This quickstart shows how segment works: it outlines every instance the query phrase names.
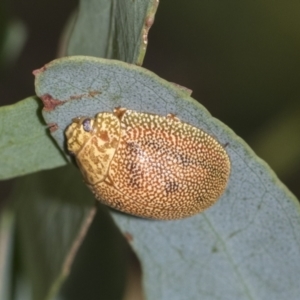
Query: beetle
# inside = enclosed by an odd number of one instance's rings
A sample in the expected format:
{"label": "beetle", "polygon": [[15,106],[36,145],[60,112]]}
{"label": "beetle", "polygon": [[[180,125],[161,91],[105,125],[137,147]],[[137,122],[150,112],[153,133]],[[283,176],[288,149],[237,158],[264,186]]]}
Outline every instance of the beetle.
{"label": "beetle", "polygon": [[75,155],[76,161],[82,173],[86,183],[92,191],[97,199],[109,206],[121,211],[140,217],[165,220],[178,219],[194,215],[209,207],[217,201],[225,190],[230,174],[230,160],[224,147],[214,138],[202,130],[181,121],[172,114],[165,116],[139,112],[122,108],[117,108],[112,112],[100,112],[94,118],[84,117],[75,118],[66,130],[67,146],[69,151]]}

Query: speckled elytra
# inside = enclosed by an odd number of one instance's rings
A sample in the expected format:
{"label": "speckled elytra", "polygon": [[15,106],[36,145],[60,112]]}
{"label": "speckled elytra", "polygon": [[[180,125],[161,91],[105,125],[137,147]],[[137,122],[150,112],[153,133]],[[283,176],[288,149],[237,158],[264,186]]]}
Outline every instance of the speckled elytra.
{"label": "speckled elytra", "polygon": [[223,146],[213,137],[201,130],[186,123],[182,122],[173,115],[162,116],[118,108],[112,113],[105,112],[97,114],[95,118],[81,117],[74,119],[72,123],[66,130],[67,144],[69,151],[74,154],[79,167],[87,184],[93,192],[98,200],[118,210],[138,216],[156,219],[177,219],[190,216],[202,211],[216,202],[226,187],[230,172],[230,160]]}

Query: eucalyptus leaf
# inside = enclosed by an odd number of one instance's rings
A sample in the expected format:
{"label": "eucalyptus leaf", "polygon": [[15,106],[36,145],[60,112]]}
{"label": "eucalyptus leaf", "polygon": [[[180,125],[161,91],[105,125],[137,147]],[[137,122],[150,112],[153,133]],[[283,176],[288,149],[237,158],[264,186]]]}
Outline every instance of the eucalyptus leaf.
{"label": "eucalyptus leaf", "polygon": [[[102,207],[98,207],[95,220],[93,220],[96,213],[95,201],[92,195],[82,182],[81,176],[71,164],[65,167],[37,174],[29,175],[18,181],[13,198],[16,202],[16,224],[22,260],[22,269],[21,286],[17,285],[17,290],[29,289],[32,295],[31,300],[52,299],[56,295],[67,277],[68,279],[64,285],[63,290],[64,299],[76,299],[76,297],[95,299],[101,294],[105,299],[120,299],[124,289],[127,262],[124,256],[125,243],[112,221],[106,209]],[[78,272],[74,272],[68,277],[72,267],[76,270],[81,267],[85,271],[84,278],[78,279]],[[85,238],[87,230],[91,224],[91,229]],[[94,289],[90,287],[97,285]]]}
{"label": "eucalyptus leaf", "polygon": [[137,0],[133,1],[103,0],[81,0],[77,19],[75,27],[70,39],[68,50],[68,55],[88,55],[118,59],[124,61],[141,65],[146,52],[148,31],[153,23],[158,4],[158,0]]}
{"label": "eucalyptus leaf", "polygon": [[0,167],[0,179],[6,179],[41,170],[54,168],[66,164],[66,160],[61,152],[56,146],[51,137],[49,136],[46,125],[41,116],[41,102],[35,97],[30,97],[13,105],[0,107]]}
{"label": "eucalyptus leaf", "polygon": [[79,3],[79,8],[75,25],[70,37],[67,53],[69,55],[81,54],[105,57],[108,47],[110,37],[109,33],[110,31],[112,15],[111,13],[111,9],[113,1],[109,0],[81,0]]}
{"label": "eucalyptus leaf", "polygon": [[22,260],[26,274],[32,290],[33,299],[50,299],[56,293],[58,288],[63,280],[68,275],[72,261],[95,211],[93,208],[94,201],[87,189],[74,190],[74,186],[81,184],[80,176],[74,171],[74,167],[69,166],[40,174],[35,174],[25,177],[16,184],[15,192],[12,196],[16,203],[16,224],[19,238]]}
{"label": "eucalyptus leaf", "polygon": [[[94,219],[75,258],[71,272],[66,281],[62,286],[60,294],[64,300],[87,299],[123,299],[128,270],[128,254],[129,246],[117,228],[108,212],[107,208],[102,205],[98,205],[98,209]],[[85,186],[79,185],[76,190],[85,189]]]}
{"label": "eucalyptus leaf", "polygon": [[83,116],[92,116],[102,111],[110,112],[118,106],[138,111],[162,115],[173,113],[181,120],[200,128],[214,137],[225,146],[231,161],[231,173],[227,189],[217,203],[205,212],[186,219],[173,221],[153,221],[113,212],[113,217],[123,233],[130,236],[131,245],[139,257],[143,272],[143,282],[146,299],[205,299],[210,300],[259,299],[298,300],[300,292],[299,277],[300,267],[300,207],[297,200],[278,179],[272,171],[246,144],[221,122],[215,119],[197,102],[173,84],[169,83],[147,70],[121,62],[89,57],[70,57],[53,61],[36,73],[36,91],[39,97],[55,100],[51,111],[43,111],[46,122],[55,122],[58,129],[52,133],[59,146],[64,149],[64,130],[74,117]]}

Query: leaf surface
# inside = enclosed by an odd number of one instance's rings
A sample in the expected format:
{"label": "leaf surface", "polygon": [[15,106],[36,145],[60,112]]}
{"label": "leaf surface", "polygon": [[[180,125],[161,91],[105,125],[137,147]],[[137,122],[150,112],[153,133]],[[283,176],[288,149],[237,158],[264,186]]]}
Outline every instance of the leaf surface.
{"label": "leaf surface", "polygon": [[52,110],[43,114],[47,122],[57,122],[59,128],[52,134],[62,148],[64,143],[64,130],[74,117],[83,116],[92,116],[102,111],[110,112],[118,106],[143,112],[165,115],[171,112],[182,120],[204,130],[225,146],[231,161],[231,173],[227,189],[218,202],[205,212],[187,219],[172,221],[152,221],[114,212],[113,217],[123,233],[131,236],[131,244],[138,256],[142,266],[146,299],[231,299],[279,299],[298,300],[300,292],[298,276],[300,269],[300,211],[299,203],[264,162],[256,156],[250,148],[226,126],[214,118],[198,103],[184,91],[147,70],[121,62],[87,57],[72,57],[53,61],[37,73],[36,82],[36,91],[39,96],[49,95],[61,103]]}
{"label": "leaf surface", "polygon": [[41,105],[40,100],[35,97],[30,97],[13,105],[0,107],[0,179],[6,179],[41,170],[54,168],[66,164],[66,160],[61,152],[55,144],[49,134],[48,129],[41,115]]}
{"label": "leaf surface", "polygon": [[158,0],[137,0],[133,1],[103,0],[81,0],[77,21],[70,39],[68,50],[68,55],[87,55],[117,59],[131,63],[142,64],[145,55],[147,44],[148,32],[154,21],[154,17],[158,4]]}

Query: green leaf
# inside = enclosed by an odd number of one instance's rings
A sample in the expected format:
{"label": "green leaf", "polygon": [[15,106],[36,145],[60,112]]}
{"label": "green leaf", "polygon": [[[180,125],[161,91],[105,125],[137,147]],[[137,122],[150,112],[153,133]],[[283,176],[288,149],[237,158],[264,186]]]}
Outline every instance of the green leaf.
{"label": "green leaf", "polygon": [[79,10],[75,26],[70,37],[67,53],[67,55],[79,55],[77,54],[105,57],[108,47],[110,36],[111,19],[112,17],[111,11],[112,1],[106,0],[89,0],[91,1],[81,0],[79,3]]}
{"label": "green leaf", "polygon": [[142,219],[114,212],[113,217],[123,233],[131,236],[131,244],[141,262],[146,299],[228,299],[232,300],[237,299],[283,299],[298,300],[300,292],[300,288],[298,276],[300,271],[300,208],[297,200],[278,179],[272,171],[246,144],[221,122],[215,119],[198,103],[184,91],[147,70],[121,62],[87,57],[71,57],[53,61],[36,74],[36,92],[42,98],[50,95],[61,103],[51,111],[43,113],[47,122],[56,122],[59,129],[52,134],[62,148],[64,141],[64,130],[74,117],[86,115],[91,117],[101,111],[111,111],[118,106],[139,111],[163,115],[173,113],[182,120],[204,130],[225,146],[231,161],[232,169],[228,186],[224,194],[216,204],[205,212],[190,218],[174,221],[154,221]]}
{"label": "green leaf", "polygon": [[[45,299],[45,295],[49,293],[51,295],[56,292],[56,287],[64,278],[68,274],[70,265],[78,246],[74,241],[80,229],[85,232],[89,222],[83,224],[84,220],[88,220],[87,216],[95,213],[95,209],[91,211],[93,200],[84,188],[79,192],[73,188],[76,184],[80,184],[80,178],[70,167],[60,168],[53,171],[24,177],[16,186],[13,198],[17,203],[16,208],[16,212],[17,228],[20,240],[20,244],[22,251],[23,262],[27,276],[32,282],[33,299]],[[85,199],[84,204],[81,199]]]}
{"label": "green leaf", "polygon": [[[63,286],[60,294],[66,299],[123,299],[124,289],[127,282],[128,268],[128,253],[129,247],[125,240],[112,220],[106,207],[99,205],[97,213],[77,254],[70,274]],[[78,190],[82,189],[82,185],[80,185]]]}
{"label": "green leaf", "polygon": [[158,4],[157,0],[114,1],[109,0],[81,0],[78,18],[69,42],[68,55],[87,55],[117,59],[131,63],[135,63],[141,65],[146,52],[148,31],[153,23],[155,14]]}
{"label": "green leaf", "polygon": [[[51,124],[53,123],[57,124],[57,130],[53,131],[52,135],[56,140],[61,148],[64,149],[65,139],[64,132],[66,128],[71,122],[73,116],[92,116],[101,111],[112,111],[116,107],[124,107],[135,110],[144,111],[152,111],[155,113],[163,114],[172,113],[176,114],[189,123],[197,125],[197,113],[194,111],[187,112],[185,108],[186,103],[182,101],[182,97],[189,102],[192,100],[188,96],[187,90],[177,85],[161,80],[160,85],[156,84],[157,76],[153,73],[142,68],[136,68],[132,65],[118,61],[101,59],[92,57],[76,56],[55,60],[35,72],[36,78],[35,86],[37,94],[48,108],[43,110],[43,115],[47,123]],[[63,114],[58,120],[57,116],[59,112]],[[81,82],[79,86],[77,80]]]}
{"label": "green leaf", "polygon": [[[27,279],[32,290],[32,300],[51,299],[57,292],[62,283],[69,274],[72,263],[77,251],[96,212],[95,201],[91,193],[82,184],[82,180],[80,175],[73,166],[69,166],[40,174],[34,174],[26,177],[16,185],[14,198],[17,202],[16,209],[16,223],[18,233],[23,265]],[[106,271],[106,278],[98,286],[110,296],[120,292],[120,285],[124,284],[125,270],[125,264],[120,261],[122,257],[119,250],[108,254],[112,248],[122,249],[120,242],[111,221],[108,216],[106,211],[99,209],[98,221],[103,226],[98,227],[97,238],[94,232],[92,238],[93,250],[86,254],[85,258],[90,257],[101,244],[101,253],[107,254],[98,258],[93,255],[94,263],[98,263],[101,268],[102,272]],[[108,270],[117,262],[118,264],[118,275]],[[108,280],[115,285],[113,289],[106,287]],[[86,278],[92,275],[87,273]],[[82,186],[78,190],[76,186]]]}
{"label": "green leaf", "polygon": [[47,128],[41,116],[41,105],[39,100],[35,97],[30,97],[13,105],[0,107],[0,179],[6,179],[41,170],[54,168],[66,164],[66,161],[60,150],[57,148],[52,139],[47,132]]}

